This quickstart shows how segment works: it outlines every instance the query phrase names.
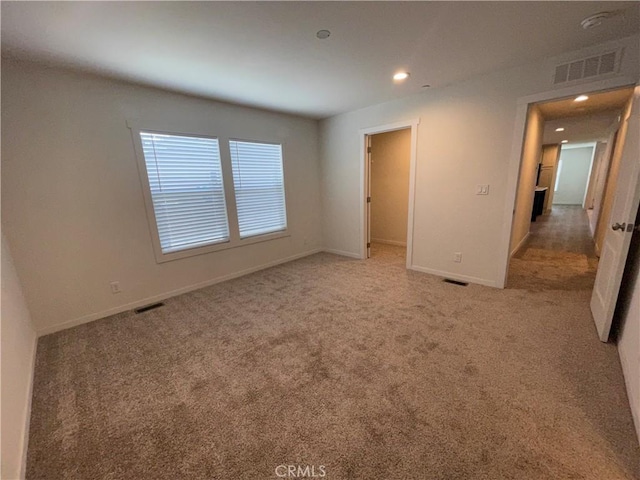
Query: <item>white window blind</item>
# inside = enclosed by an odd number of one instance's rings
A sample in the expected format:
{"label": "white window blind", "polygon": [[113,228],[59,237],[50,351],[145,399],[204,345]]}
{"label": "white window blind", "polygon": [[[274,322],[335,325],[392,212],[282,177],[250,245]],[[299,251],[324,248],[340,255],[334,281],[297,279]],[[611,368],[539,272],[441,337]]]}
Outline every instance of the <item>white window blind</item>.
{"label": "white window blind", "polygon": [[228,241],[229,231],[218,140],[214,138],[208,138],[144,132],[140,132],[147,172],[162,254]]}
{"label": "white window blind", "polygon": [[285,230],[287,226],[283,172],[282,151],[281,145],[231,140],[230,146],[240,237],[243,238]]}

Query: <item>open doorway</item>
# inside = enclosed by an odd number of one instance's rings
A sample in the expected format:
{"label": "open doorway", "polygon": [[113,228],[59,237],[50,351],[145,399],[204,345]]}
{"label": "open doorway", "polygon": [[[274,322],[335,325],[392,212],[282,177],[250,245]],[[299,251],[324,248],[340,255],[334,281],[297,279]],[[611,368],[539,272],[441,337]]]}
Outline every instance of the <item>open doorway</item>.
{"label": "open doorway", "polygon": [[[372,235],[381,250],[383,245],[393,248],[405,250],[399,255],[404,256],[406,268],[412,268],[413,213],[414,209],[415,183],[417,156],[417,138],[419,119],[414,119],[359,130],[360,149],[361,206],[360,219],[361,245],[360,258],[366,259],[371,257]],[[379,155],[375,172],[372,169],[372,155],[375,162],[376,148]],[[407,229],[400,227],[403,222]],[[408,159],[408,178],[406,169]],[[372,225],[372,212],[374,216]]]}
{"label": "open doorway", "polygon": [[584,209],[597,247],[601,246],[599,240],[602,235],[602,224],[598,227],[603,209],[608,184],[610,198],[614,181],[609,179],[617,175],[617,170],[611,171],[612,160],[616,153],[621,155],[622,145],[615,146],[618,133],[630,109],[633,88],[628,86],[607,91],[590,93],[583,102],[576,101],[576,96],[529,104],[519,172],[510,241],[510,256],[514,256],[528,241],[536,222],[545,221],[563,211]]}
{"label": "open doorway", "polygon": [[[578,143],[562,145],[560,151],[560,155],[557,161],[557,174],[553,187],[552,206],[579,206],[585,209],[586,194],[591,174],[597,145],[596,141],[585,143]],[[552,213],[551,209],[547,213]]]}
{"label": "open doorway", "polygon": [[[586,290],[592,292],[592,309],[601,340],[607,340],[612,315],[597,312],[614,305],[620,280],[614,280],[614,270],[624,263],[628,247],[623,246],[631,232],[618,218],[636,217],[637,201],[633,194],[639,181],[637,169],[637,130],[632,126],[637,120],[637,89],[634,95],[634,87],[624,87],[605,91],[588,92],[583,95],[528,104],[527,118],[511,233],[507,288]],[[602,330],[598,317],[608,317],[609,326]],[[611,252],[598,255],[608,248]]]}
{"label": "open doorway", "polygon": [[368,221],[368,258],[389,255],[406,257],[408,224],[411,142],[411,128],[405,128],[381,133],[367,135],[367,156],[369,177],[368,188],[368,206],[369,210]]}

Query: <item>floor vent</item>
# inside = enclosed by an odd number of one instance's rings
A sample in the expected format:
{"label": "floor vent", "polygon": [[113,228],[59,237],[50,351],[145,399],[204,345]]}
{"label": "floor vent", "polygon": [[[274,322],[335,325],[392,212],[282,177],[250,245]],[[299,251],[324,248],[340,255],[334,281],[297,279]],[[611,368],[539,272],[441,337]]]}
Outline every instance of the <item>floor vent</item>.
{"label": "floor vent", "polygon": [[448,283],[460,286],[468,286],[468,282],[466,282],[450,279],[444,279],[443,281],[446,283]]}
{"label": "floor vent", "polygon": [[590,79],[618,72],[622,53],[622,49],[605,53],[585,58],[555,66],[553,85],[563,84],[585,79]]}
{"label": "floor vent", "polygon": [[164,303],[160,302],[148,305],[138,308],[133,311],[137,314],[138,314],[154,309],[164,306]]}

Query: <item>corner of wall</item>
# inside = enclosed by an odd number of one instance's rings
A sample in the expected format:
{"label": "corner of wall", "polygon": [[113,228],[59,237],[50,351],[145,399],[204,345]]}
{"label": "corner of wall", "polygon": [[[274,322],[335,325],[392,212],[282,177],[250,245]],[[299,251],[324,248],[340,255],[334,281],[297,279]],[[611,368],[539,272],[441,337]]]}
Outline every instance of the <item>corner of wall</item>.
{"label": "corner of wall", "polygon": [[15,270],[7,241],[2,234],[2,275],[2,305],[1,346],[2,384],[1,388],[2,412],[2,443],[1,478],[25,478],[28,440],[36,354],[38,337],[31,321],[31,317],[22,292],[22,288]]}
{"label": "corner of wall", "polygon": [[28,385],[27,397],[28,401],[26,408],[26,419],[24,425],[24,432],[22,442],[22,457],[20,463],[20,480],[26,478],[27,468],[27,458],[29,442],[30,423],[33,397],[33,391],[35,376],[35,372],[37,347],[39,336],[36,331],[32,344],[32,354],[28,366],[30,374]]}

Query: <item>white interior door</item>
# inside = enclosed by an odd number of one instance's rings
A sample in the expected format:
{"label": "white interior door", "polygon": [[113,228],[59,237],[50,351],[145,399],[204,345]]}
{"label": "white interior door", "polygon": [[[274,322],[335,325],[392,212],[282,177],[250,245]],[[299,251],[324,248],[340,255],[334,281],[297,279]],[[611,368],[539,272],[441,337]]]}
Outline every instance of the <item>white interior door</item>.
{"label": "white interior door", "polygon": [[633,97],[633,103],[630,116],[627,120],[627,131],[623,147],[618,176],[615,195],[610,218],[611,228],[608,229],[603,242],[599,264],[591,300],[591,309],[601,342],[606,342],[609,336],[614,312],[633,230],[640,199],[640,86],[636,86]]}

